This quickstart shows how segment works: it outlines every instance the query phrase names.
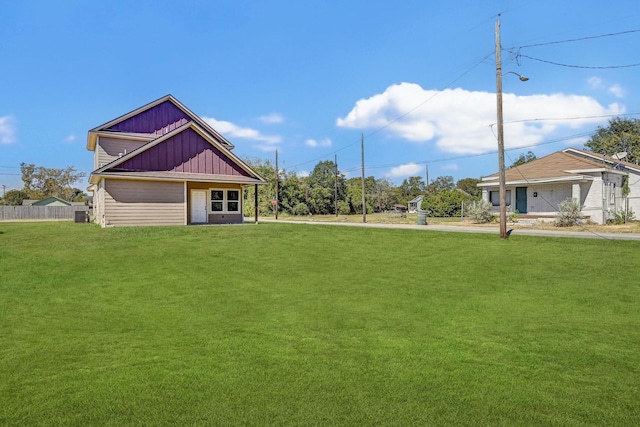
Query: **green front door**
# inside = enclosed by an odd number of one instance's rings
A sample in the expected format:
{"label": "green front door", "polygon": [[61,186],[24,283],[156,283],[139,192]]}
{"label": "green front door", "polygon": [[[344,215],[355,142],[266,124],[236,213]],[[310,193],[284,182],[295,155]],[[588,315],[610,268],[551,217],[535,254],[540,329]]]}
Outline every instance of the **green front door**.
{"label": "green front door", "polygon": [[527,212],[527,188],[525,187],[516,187],[516,209],[519,213],[524,214],[528,213]]}

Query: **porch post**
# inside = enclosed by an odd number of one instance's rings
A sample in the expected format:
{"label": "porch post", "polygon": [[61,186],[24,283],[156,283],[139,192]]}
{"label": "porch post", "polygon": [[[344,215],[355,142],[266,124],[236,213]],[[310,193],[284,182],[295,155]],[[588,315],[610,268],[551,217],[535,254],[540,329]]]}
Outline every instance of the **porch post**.
{"label": "porch post", "polygon": [[255,184],[254,189],[254,197],[255,217],[255,222],[257,225],[258,221],[258,184]]}
{"label": "porch post", "polygon": [[578,202],[579,206],[583,206],[581,204],[581,191],[580,184],[581,183],[577,182],[576,183],[572,183],[572,198],[576,200]]}

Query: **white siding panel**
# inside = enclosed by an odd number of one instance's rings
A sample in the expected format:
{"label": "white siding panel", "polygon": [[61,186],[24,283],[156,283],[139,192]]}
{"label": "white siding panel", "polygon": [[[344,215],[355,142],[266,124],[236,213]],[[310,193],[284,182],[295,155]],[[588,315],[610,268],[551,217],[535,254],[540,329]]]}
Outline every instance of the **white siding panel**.
{"label": "white siding panel", "polygon": [[105,206],[104,211],[106,225],[121,226],[150,225],[185,225],[185,219],[184,183],[170,183],[146,181],[106,180],[105,191]]}

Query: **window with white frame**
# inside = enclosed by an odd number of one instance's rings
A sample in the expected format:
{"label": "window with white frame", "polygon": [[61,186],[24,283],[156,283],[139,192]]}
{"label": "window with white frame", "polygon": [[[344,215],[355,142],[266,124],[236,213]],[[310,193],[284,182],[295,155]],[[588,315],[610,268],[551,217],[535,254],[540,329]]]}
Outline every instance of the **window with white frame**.
{"label": "window with white frame", "polygon": [[210,191],[211,207],[211,212],[228,213],[236,213],[240,212],[240,190],[232,190],[214,189]]}
{"label": "window with white frame", "polygon": [[[500,206],[500,198],[499,191],[490,191],[490,199],[492,206]],[[505,195],[506,202],[506,206],[510,206],[511,204],[511,190],[506,190]]]}

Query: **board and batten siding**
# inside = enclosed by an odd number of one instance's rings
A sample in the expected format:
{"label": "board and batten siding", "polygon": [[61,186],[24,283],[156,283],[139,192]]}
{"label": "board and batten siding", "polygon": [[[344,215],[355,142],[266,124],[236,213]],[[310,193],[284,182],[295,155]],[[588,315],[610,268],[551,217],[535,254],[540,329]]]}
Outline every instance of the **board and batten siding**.
{"label": "board and batten siding", "polygon": [[95,163],[94,168],[97,169],[119,158],[121,153],[123,154],[128,153],[148,143],[147,141],[136,141],[117,138],[99,137],[96,148]]}
{"label": "board and batten siding", "polygon": [[117,180],[106,180],[104,189],[105,215],[103,225],[110,226],[164,225],[186,225],[185,210],[185,204],[184,183],[178,182],[164,182]]}

